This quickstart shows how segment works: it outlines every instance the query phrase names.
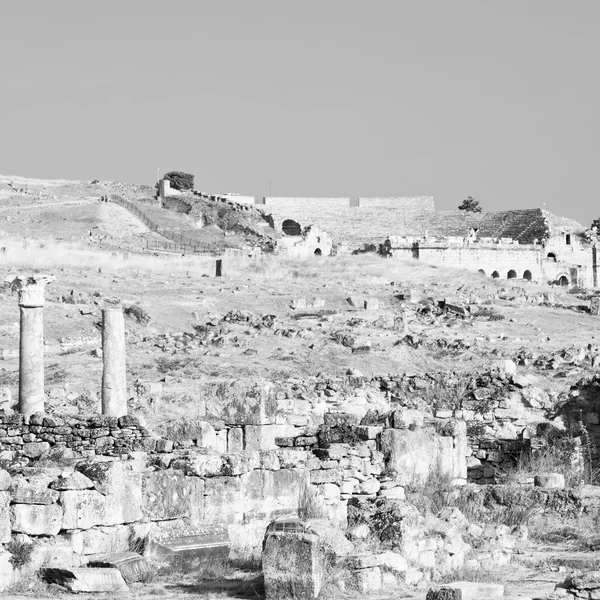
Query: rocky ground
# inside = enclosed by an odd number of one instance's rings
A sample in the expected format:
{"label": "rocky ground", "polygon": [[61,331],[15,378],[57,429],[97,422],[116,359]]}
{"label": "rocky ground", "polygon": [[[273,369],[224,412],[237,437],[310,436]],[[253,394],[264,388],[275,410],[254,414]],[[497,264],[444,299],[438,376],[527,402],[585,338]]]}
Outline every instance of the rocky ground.
{"label": "rocky ground", "polygon": [[[520,376],[532,376],[547,402],[561,404],[577,381],[596,372],[600,359],[598,317],[589,313],[590,291],[554,288],[515,280],[491,280],[478,274],[367,255],[352,257],[316,257],[308,261],[293,261],[282,257],[244,258],[226,260],[224,277],[215,278],[215,257],[143,253],[146,241],[159,238],[123,208],[97,201],[100,195],[118,193],[132,197],[147,190],[116,183],[36,182],[0,177],[0,268],[3,278],[10,273],[44,272],[57,278],[47,289],[45,313],[47,411],[52,412],[97,412],[102,368],[100,333],[101,308],[108,304],[123,304],[127,315],[128,379],[132,410],[145,416],[151,430],[206,415],[207,407],[198,400],[198,390],[212,382],[262,378],[289,383],[329,381],[349,375],[371,377],[389,374],[467,373],[476,376],[509,359],[518,365]],[[532,542],[494,576],[507,585],[507,595],[542,598],[574,567],[596,564],[597,553],[569,552],[569,545],[544,547]],[[130,597],[249,598],[262,597],[256,573],[233,572],[212,581],[166,576],[129,592]],[[18,378],[18,308],[15,295],[0,288],[0,403],[7,409],[16,401]],[[348,400],[343,389],[325,386],[306,400],[339,409]],[[376,407],[381,398],[366,396],[367,408]],[[404,597],[424,599],[425,591]],[[161,394],[148,393],[158,384]]]}

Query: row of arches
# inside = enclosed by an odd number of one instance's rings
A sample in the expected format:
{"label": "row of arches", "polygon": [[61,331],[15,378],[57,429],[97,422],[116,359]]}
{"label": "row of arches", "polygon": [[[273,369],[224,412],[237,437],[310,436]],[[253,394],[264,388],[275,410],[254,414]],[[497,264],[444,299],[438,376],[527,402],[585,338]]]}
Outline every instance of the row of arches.
{"label": "row of arches", "polygon": [[[532,274],[530,270],[525,270],[522,275],[522,279],[528,281],[532,281]],[[506,278],[509,279],[513,279],[518,277],[517,272],[512,269],[508,271]],[[498,271],[494,270],[491,274],[491,278],[500,278],[500,275]],[[486,275],[485,270],[479,269],[479,273]]]}
{"label": "row of arches", "polygon": [[[569,278],[564,274],[556,279],[556,283],[562,286],[569,286],[570,284]],[[525,270],[522,275],[522,279],[526,281],[532,281],[532,274],[530,270]],[[508,271],[506,278],[509,279],[513,279],[518,277],[517,272],[512,269]],[[500,278],[500,274],[496,269],[491,273],[491,277],[495,279]],[[485,270],[479,269],[479,273],[486,275]]]}

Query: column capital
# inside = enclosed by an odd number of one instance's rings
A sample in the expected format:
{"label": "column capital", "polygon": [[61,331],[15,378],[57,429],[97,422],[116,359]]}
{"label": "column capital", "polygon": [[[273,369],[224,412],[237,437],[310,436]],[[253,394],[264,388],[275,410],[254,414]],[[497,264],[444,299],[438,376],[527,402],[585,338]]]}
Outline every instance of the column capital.
{"label": "column capital", "polygon": [[44,305],[44,298],[45,286],[56,279],[51,275],[45,275],[35,274],[33,275],[10,275],[5,278],[5,284],[9,286],[12,292],[16,291],[19,295],[18,301],[19,306],[28,308],[41,307]]}

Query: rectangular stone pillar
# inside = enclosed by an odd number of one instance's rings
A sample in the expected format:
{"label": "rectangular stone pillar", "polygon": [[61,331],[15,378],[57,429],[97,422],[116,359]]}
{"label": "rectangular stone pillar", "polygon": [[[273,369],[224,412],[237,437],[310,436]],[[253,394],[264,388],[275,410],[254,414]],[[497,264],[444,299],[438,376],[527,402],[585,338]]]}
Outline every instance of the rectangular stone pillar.
{"label": "rectangular stone pillar", "polygon": [[122,308],[118,307],[103,308],[102,349],[103,353],[102,400],[102,415],[121,417],[127,414],[126,362],[124,317]]}

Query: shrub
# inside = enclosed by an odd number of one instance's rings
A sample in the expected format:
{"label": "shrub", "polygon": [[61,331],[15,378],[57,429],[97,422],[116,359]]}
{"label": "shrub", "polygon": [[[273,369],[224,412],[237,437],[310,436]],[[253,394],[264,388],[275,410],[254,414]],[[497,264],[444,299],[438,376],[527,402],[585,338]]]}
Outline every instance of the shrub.
{"label": "shrub", "polygon": [[169,180],[170,184],[173,189],[181,191],[192,190],[194,189],[194,176],[195,175],[177,171],[172,171],[165,174],[163,178],[165,180]]}
{"label": "shrub", "polygon": [[29,563],[34,547],[33,543],[29,543],[15,540],[11,540],[5,547],[11,555],[9,561],[14,568],[18,569],[23,567]]}
{"label": "shrub", "polygon": [[305,483],[301,487],[299,494],[298,507],[298,516],[303,519],[318,518],[324,518],[326,515],[326,511],[323,499],[319,494],[316,488],[309,484]]}

